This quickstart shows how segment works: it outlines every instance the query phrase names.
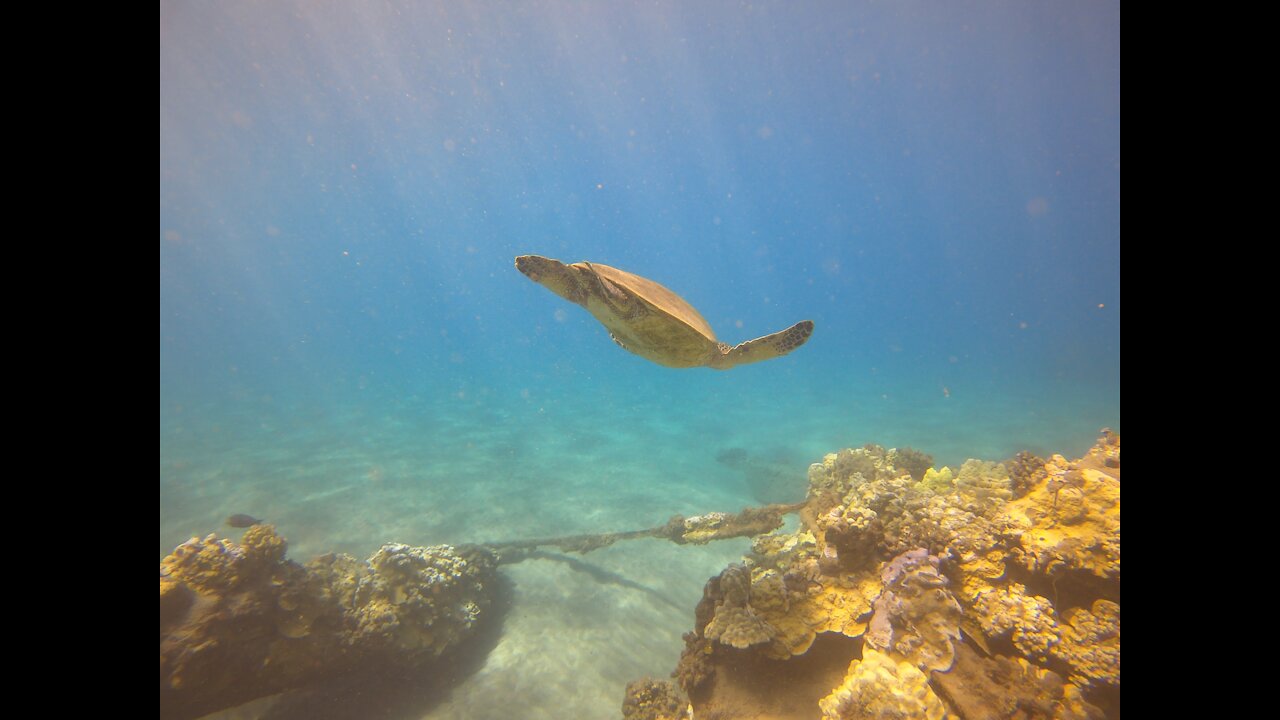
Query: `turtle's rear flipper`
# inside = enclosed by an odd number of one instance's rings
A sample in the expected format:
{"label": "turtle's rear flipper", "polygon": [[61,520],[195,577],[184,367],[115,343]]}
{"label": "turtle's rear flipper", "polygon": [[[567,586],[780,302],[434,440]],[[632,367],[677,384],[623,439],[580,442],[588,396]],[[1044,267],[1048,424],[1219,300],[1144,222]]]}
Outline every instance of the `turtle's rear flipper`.
{"label": "turtle's rear flipper", "polygon": [[805,343],[813,332],[814,325],[812,321],[807,320],[798,323],[785,330],[739,344],[728,351],[719,362],[712,363],[712,368],[725,369],[779,357],[792,351]]}

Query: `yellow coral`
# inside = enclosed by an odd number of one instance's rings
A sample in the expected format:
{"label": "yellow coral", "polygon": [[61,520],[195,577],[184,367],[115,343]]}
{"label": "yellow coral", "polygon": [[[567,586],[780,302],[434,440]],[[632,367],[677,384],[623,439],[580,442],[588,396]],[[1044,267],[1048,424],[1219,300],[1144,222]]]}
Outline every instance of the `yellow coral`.
{"label": "yellow coral", "polygon": [[850,637],[860,637],[866,629],[866,621],[870,614],[873,601],[880,593],[881,583],[873,573],[868,573],[845,586],[830,577],[824,586],[811,586],[808,591],[787,595],[788,604],[755,600],[757,612],[777,631],[775,642],[768,647],[767,654],[778,659],[784,659],[807,652],[818,633],[831,632],[840,633]]}
{"label": "yellow coral", "polygon": [[1039,660],[1046,658],[1061,639],[1055,618],[1052,604],[1045,598],[1028,594],[1025,587],[1020,582],[993,586],[962,582],[961,593],[972,593],[968,598],[968,604],[976,611],[978,620],[984,632],[991,638],[1009,636],[1017,648],[1027,657]]}
{"label": "yellow coral", "polygon": [[949,467],[945,466],[938,470],[931,468],[927,469],[921,482],[916,485],[917,490],[933,492],[935,494],[944,494],[949,492],[953,489],[954,481],[954,473]]}
{"label": "yellow coral", "polygon": [[160,572],[162,580],[169,577],[179,580],[201,593],[213,593],[235,586],[245,579],[244,554],[241,548],[228,540],[219,540],[213,533],[202,539],[194,537],[178,546],[174,551],[160,561]]}
{"label": "yellow coral", "polygon": [[[1079,585],[1077,573],[1088,573],[1106,582],[1118,594],[1120,563],[1119,479],[1094,458],[1102,451],[1095,449],[1086,460],[1071,463],[1058,454],[1046,462],[1037,480],[1024,497],[1006,504],[993,518],[993,524],[1009,545],[958,553],[956,593],[989,637],[1008,637],[1023,655],[1037,661],[1058,660],[1068,667],[1071,680],[1083,686],[1119,685],[1119,605],[1106,599],[1095,599],[1091,608],[1055,609],[1058,591],[1068,584]],[[1008,579],[1007,569],[1030,573],[1043,594],[1056,599],[1030,593],[1025,585]]]}
{"label": "yellow coral", "polygon": [[1059,455],[1045,465],[1050,474],[1035,485],[1026,496],[1008,504],[1003,516],[1021,531],[1021,544],[1026,554],[1028,570],[1054,575],[1063,569],[1085,570],[1101,578],[1118,578],[1120,570],[1120,493],[1119,480],[1097,469],[1074,469]]}
{"label": "yellow coral", "polygon": [[1055,655],[1064,660],[1072,667],[1072,678],[1082,680],[1084,684],[1120,685],[1120,606],[1116,603],[1101,599],[1094,602],[1091,609],[1075,608],[1066,612],[1061,644],[1055,648]]}
{"label": "yellow coral", "polygon": [[241,546],[245,549],[246,556],[255,560],[273,564],[284,560],[287,550],[287,541],[277,533],[273,525],[267,524],[256,524],[246,530],[241,540]]}
{"label": "yellow coral", "polygon": [[721,606],[710,623],[706,627],[704,631],[705,637],[741,649],[770,641],[775,633],[772,627],[746,606],[736,607]]}
{"label": "yellow coral", "polygon": [[909,661],[896,662],[889,655],[873,649],[866,649],[861,660],[852,662],[843,683],[819,702],[823,720],[850,720],[854,718],[918,718],[928,720],[940,720],[953,717],[930,687],[928,678]]}

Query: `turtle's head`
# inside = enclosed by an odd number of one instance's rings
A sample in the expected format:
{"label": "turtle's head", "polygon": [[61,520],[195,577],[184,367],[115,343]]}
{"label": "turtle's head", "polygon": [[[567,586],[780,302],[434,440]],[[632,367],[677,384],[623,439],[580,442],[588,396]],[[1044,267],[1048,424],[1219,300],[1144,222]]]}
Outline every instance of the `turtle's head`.
{"label": "turtle's head", "polygon": [[566,299],[577,304],[584,305],[587,297],[587,287],[585,283],[585,274],[591,272],[580,264],[568,265],[556,260],[534,255],[524,255],[515,257],[516,268],[530,279]]}

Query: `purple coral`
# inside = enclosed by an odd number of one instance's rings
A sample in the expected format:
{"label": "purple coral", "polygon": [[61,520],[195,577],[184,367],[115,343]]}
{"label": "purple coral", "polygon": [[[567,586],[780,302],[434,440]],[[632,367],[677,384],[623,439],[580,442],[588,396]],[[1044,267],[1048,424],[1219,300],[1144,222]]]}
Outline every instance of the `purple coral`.
{"label": "purple coral", "polygon": [[959,637],[958,624],[962,612],[954,597],[945,588],[950,582],[939,573],[940,559],[922,548],[904,552],[887,563],[881,574],[885,587],[873,606],[873,615],[868,626],[866,642],[871,647],[909,659],[922,670],[949,670],[954,660],[954,643]]}
{"label": "purple coral", "polygon": [[899,582],[905,574],[915,569],[923,562],[929,563],[936,572],[940,564],[940,560],[936,557],[930,556],[926,548],[917,548],[900,554],[887,563],[881,574],[882,581],[887,588]]}

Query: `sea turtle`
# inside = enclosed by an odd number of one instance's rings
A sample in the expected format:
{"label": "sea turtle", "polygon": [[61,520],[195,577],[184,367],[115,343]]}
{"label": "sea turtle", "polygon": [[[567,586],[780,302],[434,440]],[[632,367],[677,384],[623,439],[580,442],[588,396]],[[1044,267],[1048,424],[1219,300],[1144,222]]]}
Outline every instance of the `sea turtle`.
{"label": "sea turtle", "polygon": [[514,258],[519,271],[558,295],[585,308],[609,330],[611,338],[622,348],[663,366],[682,368],[706,366],[717,369],[725,369],[782,356],[804,344],[813,331],[813,321],[802,321],[785,330],[731,347],[717,340],[707,321],[685,300],[667,288],[651,280],[605,265],[587,262],[569,264],[536,255],[525,255]]}

